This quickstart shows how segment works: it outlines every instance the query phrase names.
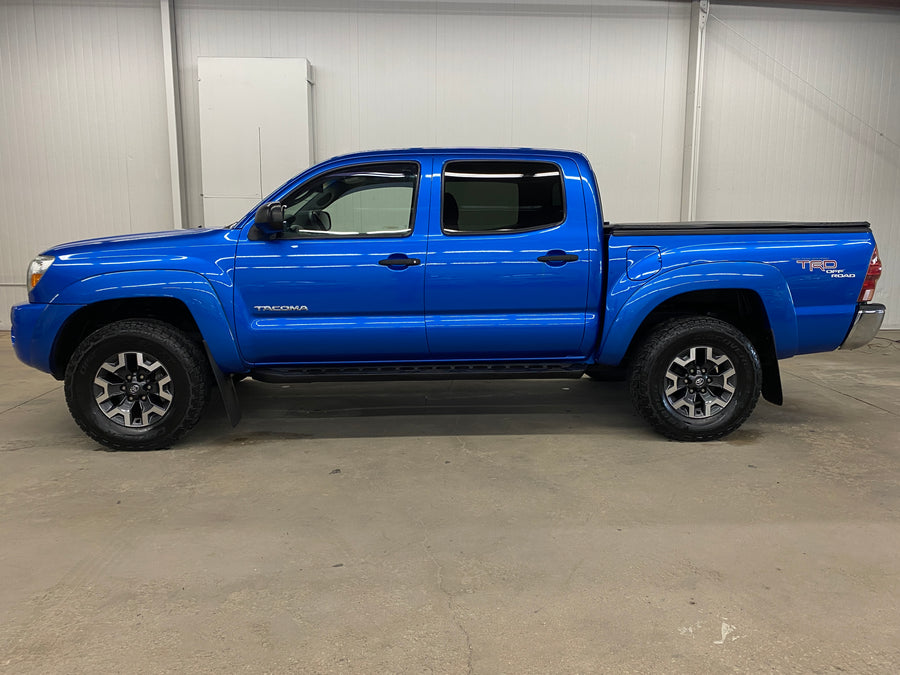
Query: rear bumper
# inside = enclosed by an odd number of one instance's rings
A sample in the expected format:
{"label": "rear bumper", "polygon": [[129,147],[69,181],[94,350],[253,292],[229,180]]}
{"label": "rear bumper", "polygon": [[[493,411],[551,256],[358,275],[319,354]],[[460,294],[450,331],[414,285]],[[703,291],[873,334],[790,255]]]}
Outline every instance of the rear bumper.
{"label": "rear bumper", "polygon": [[856,314],[848,334],[839,348],[844,349],[856,349],[869,343],[876,335],[882,324],[886,306],[879,304],[860,303],[857,308]]}

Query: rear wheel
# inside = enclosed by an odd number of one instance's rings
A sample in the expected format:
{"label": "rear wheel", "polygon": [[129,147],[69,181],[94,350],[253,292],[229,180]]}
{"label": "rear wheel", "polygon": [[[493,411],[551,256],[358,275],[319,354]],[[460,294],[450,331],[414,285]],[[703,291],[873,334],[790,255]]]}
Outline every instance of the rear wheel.
{"label": "rear wheel", "polygon": [[191,429],[197,422],[209,397],[211,375],[202,348],[182,332],[168,324],[154,320],[124,320],[107,325],[88,336],[76,349],[66,369],[65,392],[70,412],[85,433],[103,445],[118,450],[148,450],[168,447]]}
{"label": "rear wheel", "polygon": [[705,317],[692,317],[671,320],[656,327],[637,350],[630,375],[630,392],[635,409],[659,432],[671,439],[683,441],[702,441],[719,439],[737,429],[749,416],[757,403],[761,386],[761,368],[758,355],[749,339],[733,326],[721,320]]}

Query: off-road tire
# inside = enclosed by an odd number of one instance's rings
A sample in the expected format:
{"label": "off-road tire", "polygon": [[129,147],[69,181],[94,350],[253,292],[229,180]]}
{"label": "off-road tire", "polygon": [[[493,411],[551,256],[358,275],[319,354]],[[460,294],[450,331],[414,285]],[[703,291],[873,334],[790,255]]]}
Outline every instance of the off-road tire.
{"label": "off-road tire", "polygon": [[[70,411],[78,426],[92,439],[113,450],[155,450],[169,447],[196,425],[208,400],[212,384],[212,375],[201,345],[176,328],[162,321],[147,319],[129,319],[108,324],[87,336],[76,349],[67,366],[65,377],[65,396]],[[141,353],[159,362],[171,380],[166,387],[172,399],[161,403],[168,406],[161,416],[157,414],[142,427],[129,427],[112,419],[100,407],[95,379],[103,365],[123,353]]]}
{"label": "off-road tire", "polygon": [[[730,323],[707,317],[683,317],[664,322],[654,328],[635,352],[629,379],[630,394],[636,411],[657,431],[668,438],[680,441],[706,441],[720,439],[740,427],[753,411],[760,395],[762,376],[759,356],[750,340]],[[703,409],[704,402],[699,400],[701,390],[697,388],[690,395],[687,389],[666,393],[683,381],[695,386],[687,368],[684,379],[673,385],[672,371],[680,368],[679,361],[683,361],[693,347],[697,354],[717,354],[716,359],[727,358],[728,368],[735,373],[727,379],[717,374],[719,384],[725,380],[733,393],[720,388],[721,396],[731,396],[724,406],[719,404]],[[713,383],[709,380],[702,392],[712,391]],[[678,405],[688,408],[688,412],[679,412]],[[686,401],[698,401],[696,409]],[[706,415],[693,419],[692,414]]]}

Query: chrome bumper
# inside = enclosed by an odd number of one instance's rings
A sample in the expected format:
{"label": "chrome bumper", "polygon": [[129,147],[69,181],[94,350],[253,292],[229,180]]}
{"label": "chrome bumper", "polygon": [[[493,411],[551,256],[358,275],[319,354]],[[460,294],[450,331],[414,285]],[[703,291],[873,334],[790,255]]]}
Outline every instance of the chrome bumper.
{"label": "chrome bumper", "polygon": [[885,311],[885,306],[880,304],[874,304],[860,303],[858,307],[854,320],[846,337],[839,349],[856,349],[869,343],[875,336],[881,327]]}

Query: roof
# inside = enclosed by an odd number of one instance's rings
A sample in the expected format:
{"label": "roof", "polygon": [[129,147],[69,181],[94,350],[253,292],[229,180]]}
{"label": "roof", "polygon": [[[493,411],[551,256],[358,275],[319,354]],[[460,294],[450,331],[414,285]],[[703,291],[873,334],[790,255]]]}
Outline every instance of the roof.
{"label": "roof", "polygon": [[526,158],[544,155],[556,157],[564,157],[577,162],[586,160],[582,153],[576,151],[532,148],[516,148],[458,147],[412,147],[414,148],[376,150],[352,153],[331,157],[325,162],[334,162],[348,160],[361,160],[376,159],[382,157],[412,157],[424,155],[438,155],[493,156],[500,155]]}

